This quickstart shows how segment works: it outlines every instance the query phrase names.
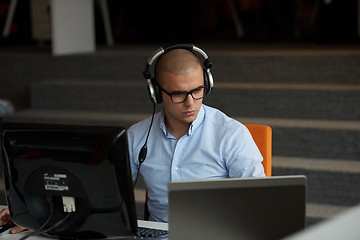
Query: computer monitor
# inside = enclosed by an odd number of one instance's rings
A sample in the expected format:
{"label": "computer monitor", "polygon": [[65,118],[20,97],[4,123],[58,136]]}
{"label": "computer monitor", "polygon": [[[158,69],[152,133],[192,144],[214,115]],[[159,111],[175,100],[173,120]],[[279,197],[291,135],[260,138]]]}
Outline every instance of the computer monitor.
{"label": "computer monitor", "polygon": [[33,230],[47,230],[48,235],[65,239],[85,239],[106,238],[135,235],[137,228],[135,204],[129,161],[126,130],[120,127],[81,126],[48,124],[20,123],[8,123],[1,124],[1,141],[7,203],[13,220],[17,224]]}

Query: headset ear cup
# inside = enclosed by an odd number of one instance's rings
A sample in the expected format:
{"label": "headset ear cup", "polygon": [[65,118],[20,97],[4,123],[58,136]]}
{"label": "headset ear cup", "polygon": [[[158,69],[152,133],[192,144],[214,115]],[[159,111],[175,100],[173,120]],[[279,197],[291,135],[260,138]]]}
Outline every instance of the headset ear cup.
{"label": "headset ear cup", "polygon": [[161,92],[158,86],[157,82],[155,78],[151,78],[147,80],[148,82],[148,90],[150,97],[151,101],[155,104],[159,104],[163,101],[162,100]]}
{"label": "headset ear cup", "polygon": [[209,87],[208,76],[206,70],[203,70],[204,80],[205,92],[205,96],[207,95],[209,91]]}
{"label": "headset ear cup", "polygon": [[208,70],[204,70],[203,73],[204,71],[204,76],[205,92],[205,96],[209,94],[210,93],[212,89],[214,84],[213,83],[213,78],[211,72]]}

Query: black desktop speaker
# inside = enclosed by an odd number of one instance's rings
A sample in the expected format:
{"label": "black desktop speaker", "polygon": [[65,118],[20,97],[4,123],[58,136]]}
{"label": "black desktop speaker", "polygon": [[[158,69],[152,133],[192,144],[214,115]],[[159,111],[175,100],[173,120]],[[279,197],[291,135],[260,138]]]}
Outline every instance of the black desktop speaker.
{"label": "black desktop speaker", "polygon": [[210,62],[207,54],[201,49],[191,44],[177,44],[165,48],[161,47],[155,53],[149,57],[148,61],[146,64],[145,69],[143,73],[144,76],[147,81],[147,85],[151,101],[155,104],[160,104],[162,101],[161,92],[158,85],[156,78],[151,76],[150,69],[151,65],[162,55],[167,52],[177,49],[184,49],[188,50],[192,52],[198,57],[197,53],[204,58],[203,66],[204,78],[205,92],[205,96],[209,94],[213,88],[214,84],[213,78],[210,70],[212,66],[211,62]]}

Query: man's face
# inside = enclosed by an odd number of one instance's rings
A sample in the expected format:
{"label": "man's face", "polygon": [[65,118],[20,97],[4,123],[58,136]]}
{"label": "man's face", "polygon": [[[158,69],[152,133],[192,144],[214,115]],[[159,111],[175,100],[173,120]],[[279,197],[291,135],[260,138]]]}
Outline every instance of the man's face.
{"label": "man's face", "polygon": [[[198,114],[203,101],[203,99],[196,100],[189,94],[186,99],[183,103],[173,103],[170,96],[163,92],[161,92],[163,100],[163,106],[166,116],[166,125],[170,124],[172,127],[177,126],[189,126],[191,122],[195,120]],[[173,73],[167,72],[162,73],[161,89],[162,88],[169,93],[172,93],[176,91],[190,91],[204,85],[203,71],[200,65],[196,70],[188,73],[184,75],[178,75]]]}

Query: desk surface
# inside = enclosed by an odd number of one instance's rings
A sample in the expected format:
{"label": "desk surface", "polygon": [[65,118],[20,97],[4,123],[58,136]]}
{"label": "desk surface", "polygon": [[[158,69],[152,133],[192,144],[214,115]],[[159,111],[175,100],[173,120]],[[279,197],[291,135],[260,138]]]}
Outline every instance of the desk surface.
{"label": "desk surface", "polygon": [[336,240],[341,239],[352,240],[356,240],[360,239],[360,230],[359,226],[360,212],[360,204],[353,207],[344,212],[339,215],[308,228],[284,239],[285,240],[310,240],[317,239]]}

